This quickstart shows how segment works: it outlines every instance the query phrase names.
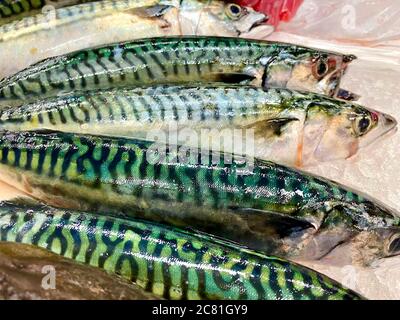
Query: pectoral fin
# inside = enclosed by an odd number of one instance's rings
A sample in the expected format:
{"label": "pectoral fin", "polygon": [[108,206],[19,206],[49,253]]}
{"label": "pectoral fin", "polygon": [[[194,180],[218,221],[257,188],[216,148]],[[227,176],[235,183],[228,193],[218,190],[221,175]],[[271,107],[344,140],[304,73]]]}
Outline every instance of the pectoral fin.
{"label": "pectoral fin", "polygon": [[255,78],[251,75],[244,73],[226,73],[223,72],[219,73],[211,73],[211,75],[209,75],[207,80],[214,82],[219,82],[229,84],[243,84],[241,85],[247,84],[251,84],[251,83],[254,79]]}
{"label": "pectoral fin", "polygon": [[41,202],[35,199],[28,196],[20,196],[4,201],[1,201],[1,204],[5,204],[5,205],[9,204],[12,205],[28,207],[39,206],[45,206]]}
{"label": "pectoral fin", "polygon": [[304,219],[298,217],[294,217],[284,214],[278,212],[248,208],[233,208],[236,214],[239,214],[243,219],[247,221],[249,228],[254,231],[260,233],[265,234],[265,236],[271,236],[281,238],[294,235],[298,235],[306,230],[315,229],[313,225]]}
{"label": "pectoral fin", "polygon": [[261,136],[265,138],[276,136],[280,136],[285,128],[288,124],[294,121],[300,121],[296,118],[273,118],[275,119],[270,119],[258,121],[247,125],[242,128],[245,129],[253,129],[256,136]]}
{"label": "pectoral fin", "polygon": [[228,247],[235,248],[240,248],[244,250],[246,250],[249,248],[241,244],[240,244],[232,240],[225,238],[199,230],[191,227],[187,227],[181,230],[184,232],[186,231],[188,235],[191,235],[196,234],[196,236],[203,239],[207,241],[212,241]]}
{"label": "pectoral fin", "polygon": [[159,5],[150,6],[134,8],[127,10],[127,12],[128,12],[143,18],[155,18],[163,16],[167,11],[173,7],[174,6],[168,5],[163,5],[159,4]]}

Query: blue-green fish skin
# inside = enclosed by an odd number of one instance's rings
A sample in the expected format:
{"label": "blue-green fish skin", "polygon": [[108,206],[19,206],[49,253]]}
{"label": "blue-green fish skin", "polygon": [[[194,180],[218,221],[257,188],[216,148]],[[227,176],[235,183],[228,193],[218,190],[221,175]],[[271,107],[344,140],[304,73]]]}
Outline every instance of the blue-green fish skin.
{"label": "blue-green fish skin", "polygon": [[212,236],[190,232],[139,220],[127,220],[81,212],[57,209],[45,206],[23,206],[10,203],[3,203],[0,207],[0,241],[19,242],[38,246],[71,259],[116,273],[136,283],[146,290],[168,299],[290,300],[354,300],[363,299],[360,295],[343,287],[335,281],[312,270],[284,260],[248,250],[222,240],[215,241]]}
{"label": "blue-green fish skin", "polygon": [[[103,0],[103,1],[84,3],[63,8],[45,7],[42,14],[35,15],[0,26],[0,49],[2,56],[0,63],[0,79],[10,76],[40,61],[53,57],[91,48],[143,38],[188,35],[194,35],[247,37],[249,33],[269,31],[271,27],[261,23],[266,19],[265,14],[255,11],[251,8],[216,0]],[[88,61],[89,65],[95,66],[98,62]],[[18,54],[18,59],[15,59],[16,50],[25,54]],[[233,11],[237,11],[238,15],[229,15]],[[81,30],[85,31],[86,36],[82,37]],[[85,64],[83,68],[89,66]]]}
{"label": "blue-green fish skin", "polygon": [[[232,82],[251,81],[253,85],[272,87],[287,87],[295,89],[305,89],[334,96],[339,88],[341,76],[348,64],[354,57],[290,44],[226,37],[204,37],[185,36],[181,37],[169,37],[149,38],[84,50],[65,55],[47,59],[0,81],[0,106],[18,105],[41,98],[54,96],[64,93],[100,89],[114,88],[120,86],[150,85],[167,83],[210,82]],[[330,67],[326,66],[324,74],[317,75],[314,69],[328,61],[335,61]]]}
{"label": "blue-green fish skin", "polygon": [[[331,181],[269,162],[255,159],[253,168],[244,166],[241,159],[233,158],[231,163],[226,163],[226,155],[220,154],[216,160],[215,153],[207,156],[192,151],[185,162],[178,155],[180,149],[170,145],[165,151],[152,143],[140,140],[60,133],[6,132],[0,138],[0,178],[7,183],[44,202],[56,206],[91,211],[104,211],[166,223],[178,226],[188,226],[242,243],[249,247],[280,256],[319,259],[325,256],[343,242],[354,244],[354,251],[360,253],[362,263],[368,264],[376,259],[398,254],[399,230],[395,212],[370,198]],[[368,246],[360,239],[368,239]]]}
{"label": "blue-green fish skin", "polygon": [[[157,140],[165,139],[171,143],[206,148],[216,151],[233,152],[272,161],[290,166],[303,167],[330,160],[346,159],[394,129],[397,123],[391,116],[354,104],[327,97],[323,95],[286,89],[264,89],[248,85],[220,84],[160,85],[146,87],[122,88],[103,90],[94,90],[41,100],[20,106],[8,108],[0,111],[0,129],[14,131],[51,130],[66,132],[154,140],[153,135],[162,130],[162,134]],[[178,131],[176,141],[170,141],[168,133]],[[198,139],[187,141],[185,130]],[[242,150],[234,150],[240,138]],[[236,143],[221,143],[229,139]],[[234,136],[235,130],[241,134]],[[246,134],[252,130],[253,135]]]}

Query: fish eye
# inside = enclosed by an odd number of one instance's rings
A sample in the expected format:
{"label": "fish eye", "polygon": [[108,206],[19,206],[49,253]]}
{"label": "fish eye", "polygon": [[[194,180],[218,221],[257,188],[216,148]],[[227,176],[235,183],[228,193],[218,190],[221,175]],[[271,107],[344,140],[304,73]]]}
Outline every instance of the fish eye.
{"label": "fish eye", "polygon": [[313,69],[312,71],[315,78],[320,79],[324,77],[327,73],[329,70],[329,66],[327,62],[322,59],[318,59],[318,60],[314,62]]}
{"label": "fish eye", "polygon": [[365,134],[370,130],[371,126],[371,121],[369,117],[365,116],[356,119],[354,123],[354,130],[357,136],[361,136]]}
{"label": "fish eye", "polygon": [[235,4],[231,3],[233,4],[229,4],[226,6],[226,10],[225,10],[228,17],[234,20],[235,20],[239,19],[242,15],[243,11],[242,7],[236,4]]}

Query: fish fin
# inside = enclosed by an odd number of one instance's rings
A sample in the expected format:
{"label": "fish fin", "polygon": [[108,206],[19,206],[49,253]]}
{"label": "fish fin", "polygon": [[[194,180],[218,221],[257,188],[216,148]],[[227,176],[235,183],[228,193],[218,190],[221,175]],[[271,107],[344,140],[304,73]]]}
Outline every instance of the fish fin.
{"label": "fish fin", "polygon": [[24,206],[28,207],[33,206],[43,206],[43,203],[35,199],[28,196],[18,196],[9,200],[1,201],[2,204],[10,204],[20,206]]}
{"label": "fish fin", "polygon": [[220,72],[222,73],[213,73],[209,76],[211,81],[214,82],[220,82],[230,84],[247,84],[251,83],[254,79],[255,78],[251,75],[244,73],[224,73]]}
{"label": "fish fin", "polygon": [[[265,57],[260,60],[261,64],[266,68],[262,75],[261,80],[261,87],[265,89],[272,88],[283,88],[287,87],[287,83],[291,73],[292,73],[292,69],[290,65],[286,64],[285,59],[277,59],[277,57]],[[273,76],[275,74],[279,74],[279,77]],[[278,70],[278,72],[274,72],[274,69]]]}
{"label": "fish fin", "polygon": [[225,247],[237,250],[239,249],[241,252],[259,256],[259,257],[264,258],[266,257],[266,253],[262,251],[258,251],[257,249],[252,249],[242,244],[229,239],[212,234],[190,227],[185,227],[184,229],[180,229],[181,232],[187,232],[188,235],[193,235],[195,233],[196,237],[222,245]]}
{"label": "fish fin", "polygon": [[245,250],[249,248],[242,244],[236,242],[232,240],[209,233],[196,229],[192,227],[186,227],[181,230],[183,230],[188,232],[188,234],[193,234],[193,232],[197,236],[205,240],[210,241],[210,240],[217,243],[231,247],[238,247]]}
{"label": "fish fin", "polygon": [[[42,128],[44,129],[39,128],[41,129],[37,129],[29,131],[24,131],[24,133],[32,134],[45,135],[63,134],[65,132],[55,130],[53,129],[48,129]],[[17,133],[13,131],[12,132],[13,133]],[[10,132],[11,132],[11,131],[7,131]],[[67,133],[66,131],[65,133]]]}
{"label": "fish fin", "polygon": [[259,121],[243,126],[243,129],[254,129],[254,131],[255,135],[265,137],[280,136],[285,126],[292,122],[300,120],[296,118],[281,117],[283,118],[277,118]]}
{"label": "fish fin", "polygon": [[232,208],[236,213],[240,214],[241,217],[247,220],[249,227],[253,230],[261,232],[264,234],[274,235],[282,238],[296,234],[300,234],[306,230],[315,229],[314,225],[308,221],[304,219],[298,217],[294,217],[281,213],[268,210],[264,210],[249,208]]}
{"label": "fish fin", "polygon": [[163,16],[167,11],[173,7],[174,6],[168,5],[158,4],[158,5],[142,7],[134,8],[128,10],[125,12],[128,12],[143,18],[155,18]]}

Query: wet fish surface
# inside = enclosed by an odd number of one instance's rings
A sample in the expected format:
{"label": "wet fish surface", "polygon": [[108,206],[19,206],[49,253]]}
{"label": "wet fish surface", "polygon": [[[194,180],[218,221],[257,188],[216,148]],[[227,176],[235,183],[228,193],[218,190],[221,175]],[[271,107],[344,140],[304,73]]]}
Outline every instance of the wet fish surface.
{"label": "wet fish surface", "polygon": [[20,19],[26,16],[38,14],[42,10],[48,6],[52,8],[61,8],[61,7],[73,5],[91,1],[89,0],[0,0],[0,25],[11,22],[11,21]]}
{"label": "wet fish surface", "polygon": [[[260,23],[268,19],[264,14],[256,12],[252,9],[221,1],[173,0],[106,0],[104,1],[86,3],[59,9],[49,10],[41,14],[0,26],[0,50],[2,57],[0,64],[0,79],[11,75],[26,68],[31,65],[44,59],[65,54],[83,49],[148,37],[180,35],[207,35],[251,37],[253,33],[268,35],[268,26]],[[17,54],[19,59],[14,59]]]}
{"label": "wet fish surface", "polygon": [[322,95],[295,91],[286,89],[264,89],[246,85],[224,85],[204,84],[199,86],[193,85],[161,85],[157,86],[90,91],[58,97],[0,111],[0,129],[12,131],[53,130],[83,134],[90,134],[162,141],[171,143],[172,136],[177,137],[173,143],[217,151],[233,152],[298,167],[311,165],[320,162],[351,157],[364,147],[396,127],[396,120],[388,115],[353,104],[328,98]]}
{"label": "wet fish surface", "polygon": [[399,254],[400,247],[399,220],[394,211],[367,196],[353,191],[334,182],[269,162],[256,159],[246,159],[227,154],[194,152],[187,153],[187,149],[178,146],[158,144],[141,140],[80,135],[67,133],[7,132],[0,137],[0,179],[37,199],[54,206],[91,211],[105,211],[127,216],[132,216],[179,226],[188,226],[242,243],[248,247],[279,256],[300,258],[312,260],[325,258],[334,250],[339,250],[342,244],[350,244],[355,254],[353,263],[368,264],[378,259]]}
{"label": "wet fish surface", "polygon": [[255,299],[259,300],[304,299],[345,300],[362,298],[354,292],[344,288],[333,280],[312,270],[281,259],[260,254],[221,240],[215,240],[210,236],[204,234],[198,235],[174,228],[142,221],[128,220],[52,208],[47,206],[23,206],[4,202],[0,208],[0,241],[19,242],[35,245],[69,258],[119,274],[158,296],[170,299]]}
{"label": "wet fish surface", "polygon": [[[286,44],[226,37],[165,37],[159,38],[145,39],[75,52],[71,54],[48,59],[10,77],[0,81],[0,105],[7,106],[18,105],[41,98],[59,95],[63,93],[128,86],[170,83],[206,82],[249,82],[253,85],[267,87],[283,87],[315,91],[334,96],[339,88],[341,77],[348,64],[354,57]],[[326,66],[321,69],[321,64]]]}

